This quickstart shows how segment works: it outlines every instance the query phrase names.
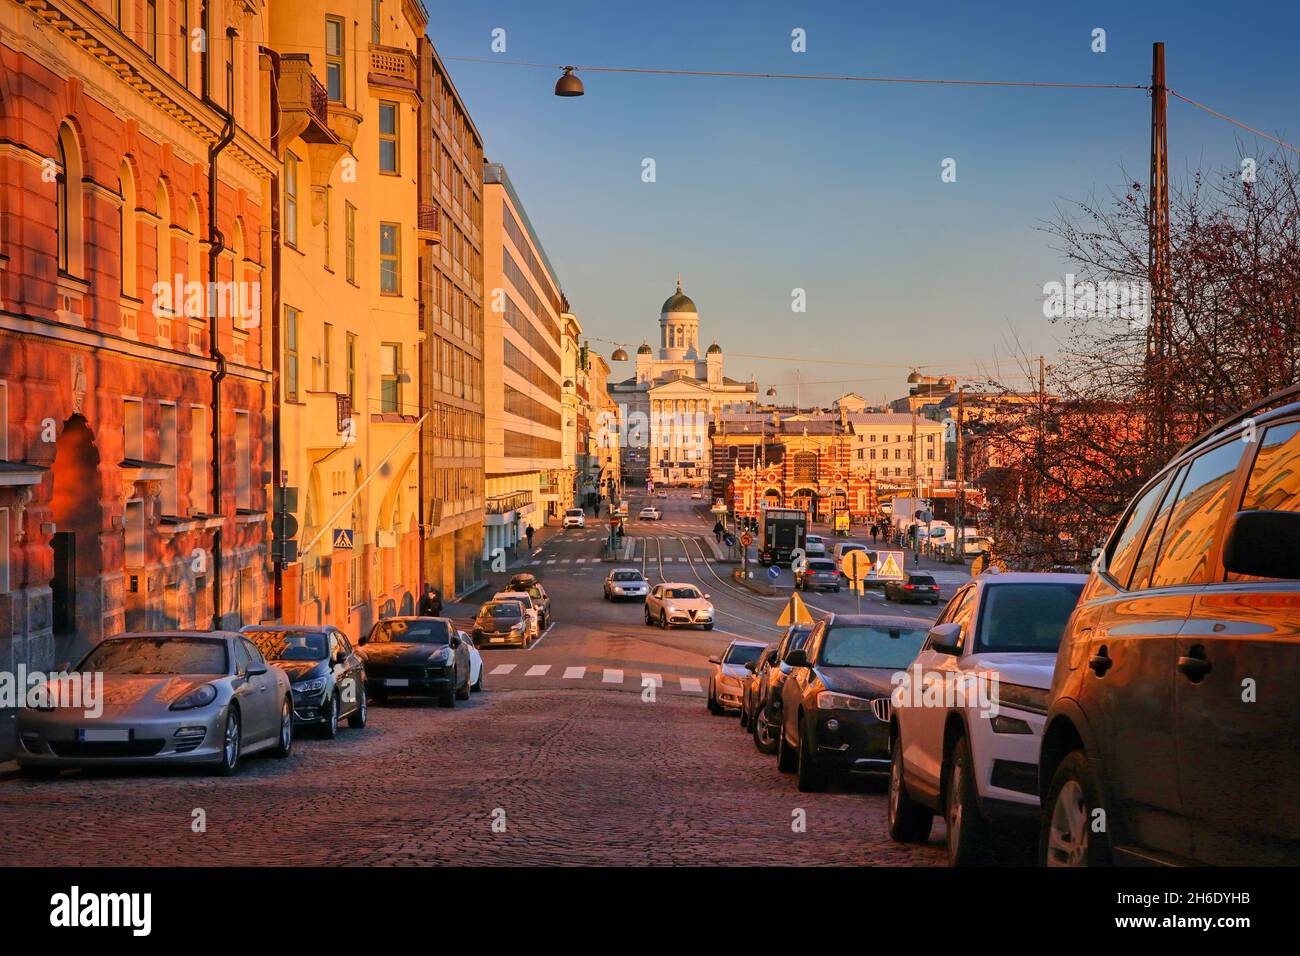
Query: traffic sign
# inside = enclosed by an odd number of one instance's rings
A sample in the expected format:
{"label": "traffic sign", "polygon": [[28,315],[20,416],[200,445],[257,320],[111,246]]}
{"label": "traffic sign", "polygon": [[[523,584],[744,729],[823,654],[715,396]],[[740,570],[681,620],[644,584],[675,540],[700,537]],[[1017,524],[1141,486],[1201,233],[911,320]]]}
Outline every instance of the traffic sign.
{"label": "traffic sign", "polygon": [[767,576],[774,581],[779,578],[781,572],[779,567],[773,565],[768,568]]}
{"label": "traffic sign", "polygon": [[742,546],[748,548],[752,544],[753,540],[752,535],[748,532],[742,533],[741,540]]}
{"label": "traffic sign", "polygon": [[851,583],[857,584],[865,580],[871,575],[875,563],[868,551],[860,550],[852,550],[844,554],[841,565],[841,570]]}
{"label": "traffic sign", "polygon": [[787,627],[795,623],[806,624],[812,624],[814,621],[806,605],[798,593],[794,592],[776,622],[778,626]]}
{"label": "traffic sign", "polygon": [[333,549],[350,550],[354,549],[354,533],[352,529],[340,529],[334,529],[332,540]]}
{"label": "traffic sign", "polygon": [[876,574],[878,578],[894,578],[901,579],[904,575],[902,567],[902,552],[894,551],[880,552],[880,562]]}

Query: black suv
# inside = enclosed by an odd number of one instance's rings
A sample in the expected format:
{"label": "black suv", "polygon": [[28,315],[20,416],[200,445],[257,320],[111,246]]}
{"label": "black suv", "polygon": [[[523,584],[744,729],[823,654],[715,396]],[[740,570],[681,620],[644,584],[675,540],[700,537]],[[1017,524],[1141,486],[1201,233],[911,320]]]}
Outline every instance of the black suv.
{"label": "black suv", "polygon": [[1300,683],[1300,386],[1293,386],[1216,426],[1189,444],[1136,496],[1099,557],[1059,646],[1040,758],[1040,860],[1049,865],[1098,865],[1113,861],[1218,864],[1300,864],[1300,708],[1294,695]]}

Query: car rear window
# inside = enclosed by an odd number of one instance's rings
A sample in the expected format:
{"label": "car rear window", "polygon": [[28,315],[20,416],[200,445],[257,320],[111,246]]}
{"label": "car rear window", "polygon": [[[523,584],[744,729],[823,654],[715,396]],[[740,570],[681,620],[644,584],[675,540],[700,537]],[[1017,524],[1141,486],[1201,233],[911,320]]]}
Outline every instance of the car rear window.
{"label": "car rear window", "polygon": [[978,627],[977,650],[990,651],[1054,653],[1059,646],[1064,629],[1082,591],[1083,582],[1062,582],[1005,584],[986,586]]}
{"label": "car rear window", "polygon": [[935,579],[928,575],[920,575],[914,574],[909,576],[909,582],[914,584],[927,585],[931,585],[935,584]]}
{"label": "car rear window", "polygon": [[821,572],[837,570],[837,565],[833,561],[821,559],[823,560],[811,560],[807,562],[807,568],[812,571],[817,571]]}

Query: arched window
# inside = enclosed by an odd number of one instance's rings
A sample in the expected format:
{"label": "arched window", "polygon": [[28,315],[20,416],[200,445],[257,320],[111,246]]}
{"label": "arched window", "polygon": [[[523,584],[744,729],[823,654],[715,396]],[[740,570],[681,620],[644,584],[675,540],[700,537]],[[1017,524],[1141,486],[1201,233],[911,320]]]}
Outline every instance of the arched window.
{"label": "arched window", "polygon": [[129,160],[124,158],[120,166],[119,179],[119,190],[121,197],[121,205],[119,209],[119,239],[120,289],[122,296],[137,298],[137,249],[138,237],[136,208],[138,204],[134,177]]}
{"label": "arched window", "polygon": [[[204,288],[204,274],[202,268],[200,244],[200,220],[197,201],[191,196],[187,218],[187,227],[189,234],[187,242],[187,266],[186,283],[196,283],[199,285],[189,287],[200,290]],[[186,304],[184,312],[192,322],[202,321],[205,314],[204,297],[201,291],[191,302],[187,289],[181,300]],[[196,328],[191,324],[191,345],[196,339]]]}
{"label": "arched window", "polygon": [[84,271],[84,232],[83,167],[78,141],[71,124],[65,122],[60,126],[58,140],[58,169],[56,202],[57,266],[60,272],[82,278]]}
{"label": "arched window", "polygon": [[[156,229],[155,270],[157,283],[169,283],[173,281],[171,247],[171,204],[165,180],[159,178],[156,188],[156,205],[158,220]],[[175,299],[181,290],[172,289],[172,311],[176,310]]]}

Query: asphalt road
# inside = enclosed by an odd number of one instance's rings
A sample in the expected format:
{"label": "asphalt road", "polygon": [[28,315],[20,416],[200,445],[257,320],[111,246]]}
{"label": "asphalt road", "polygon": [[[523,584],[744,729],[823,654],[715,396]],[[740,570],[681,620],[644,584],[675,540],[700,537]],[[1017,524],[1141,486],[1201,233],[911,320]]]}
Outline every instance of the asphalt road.
{"label": "asphalt road", "polygon": [[[640,603],[612,604],[602,599],[604,525],[548,534],[523,562],[543,580],[553,597],[555,625],[531,648],[485,650],[486,690],[451,710],[416,701],[372,708],[369,728],[343,731],[333,742],[301,737],[288,761],[254,756],[234,779],[215,778],[199,771],[66,773],[54,781],[0,780],[0,864],[525,864],[941,864],[942,824],[925,847],[898,847],[886,836],[884,791],[874,784],[834,784],[827,793],[801,794],[769,757],[759,754],[733,717],[710,717],[704,707],[710,657],[736,637],[778,639],[775,622],[789,593],[766,599],[729,581],[730,566],[711,564],[697,538],[711,533],[712,521],[699,516],[685,491],[661,502],[663,522],[628,522],[637,543],[636,562],[651,580],[688,581],[711,593],[717,612],[716,630],[664,630],[644,625]],[[845,593],[808,596],[814,612],[855,609],[856,597]],[[898,613],[898,607],[868,595],[863,608]],[[934,608],[913,606],[903,613],[932,619]]]}

